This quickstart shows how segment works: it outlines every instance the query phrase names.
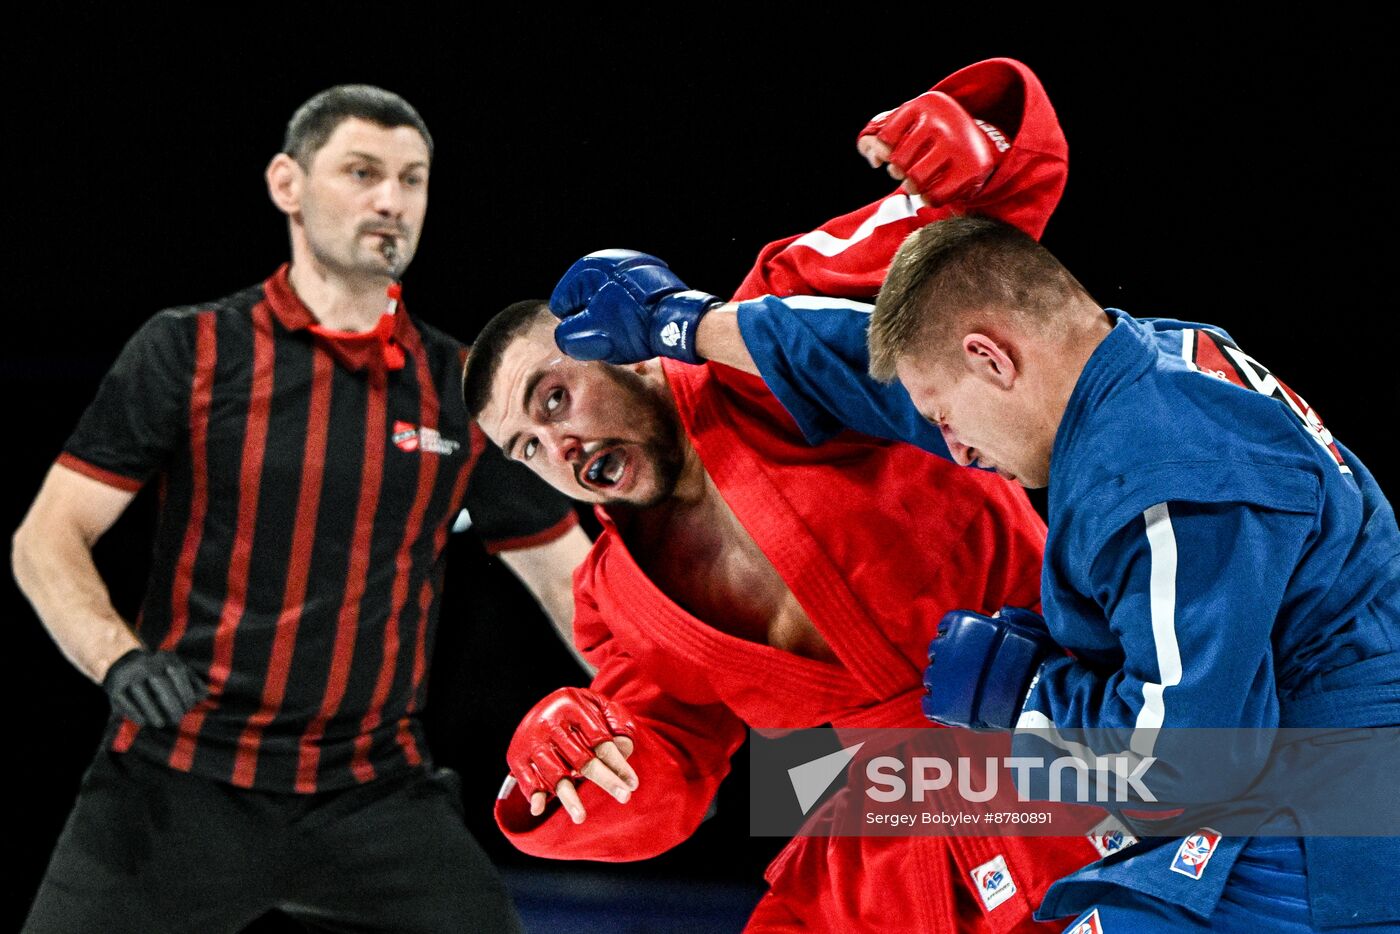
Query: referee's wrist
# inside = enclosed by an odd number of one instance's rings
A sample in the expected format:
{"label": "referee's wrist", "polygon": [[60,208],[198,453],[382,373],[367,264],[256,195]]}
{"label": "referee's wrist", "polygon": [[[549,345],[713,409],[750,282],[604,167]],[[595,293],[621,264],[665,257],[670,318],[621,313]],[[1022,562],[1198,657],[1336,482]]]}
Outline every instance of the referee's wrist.
{"label": "referee's wrist", "polygon": [[123,668],[133,663],[141,656],[147,652],[140,644],[127,649],[106,663],[98,675],[97,682],[105,691],[110,691],[110,683],[114,675],[118,673]]}

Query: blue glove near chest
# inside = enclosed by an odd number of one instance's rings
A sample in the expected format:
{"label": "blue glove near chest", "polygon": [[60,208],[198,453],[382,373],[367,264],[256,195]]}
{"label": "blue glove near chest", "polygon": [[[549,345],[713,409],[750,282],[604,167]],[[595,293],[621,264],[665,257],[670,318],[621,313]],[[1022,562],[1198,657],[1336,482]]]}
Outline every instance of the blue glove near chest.
{"label": "blue glove near chest", "polygon": [[944,616],[929,647],[929,664],[924,673],[925,696],[921,702],[926,718],[942,724],[980,730],[1011,730],[1019,717],[1033,678],[1045,661],[1063,654],[1039,615],[1023,608],[1005,607],[994,617],[970,611],[953,611]]}
{"label": "blue glove near chest", "polygon": [[631,250],[608,250],[590,254],[576,262],[558,283],[550,299],[550,309],[562,319],[555,332],[556,345],[565,353],[577,359],[624,364],[665,356],[693,364],[702,363],[693,346],[699,319],[721,300],[713,295],[688,289],[661,259]]}

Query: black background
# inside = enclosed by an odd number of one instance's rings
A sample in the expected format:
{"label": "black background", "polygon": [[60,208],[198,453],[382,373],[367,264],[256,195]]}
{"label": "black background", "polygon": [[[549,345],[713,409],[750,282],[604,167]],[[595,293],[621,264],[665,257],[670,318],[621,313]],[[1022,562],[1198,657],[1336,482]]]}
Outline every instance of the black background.
{"label": "black background", "polygon": [[[287,256],[285,221],[267,201],[261,173],[293,108],[331,83],[366,80],[400,92],[420,109],[438,141],[424,244],[404,283],[412,311],[467,340],[506,302],[547,294],[558,275],[583,252],[620,245],[662,255],[690,285],[721,293],[736,286],[761,244],[878,198],[891,186],[854,154],[853,136],[872,113],[899,104],[965,63],[1000,54],[1022,58],[1040,74],[1072,146],[1069,188],[1044,239],[1100,301],[1132,312],[1215,322],[1310,401],[1393,495],[1397,488],[1394,260],[1394,57],[1381,24],[1283,7],[1260,19],[1227,23],[1191,9],[1026,14],[1011,6],[953,18],[929,3],[912,10],[753,6],[729,18],[705,8],[623,13],[587,6],[567,13],[489,11],[426,22],[406,6],[339,5],[270,17],[234,9],[180,21],[121,19],[81,5],[14,29],[8,40],[6,270],[9,288],[1,376],[10,414],[1,527],[13,529],[120,344],[156,309],[220,296],[264,277]],[[470,824],[495,858],[511,867],[545,867],[507,847],[489,818],[508,736],[524,709],[553,687],[583,680],[513,580],[467,536],[455,538],[428,713],[436,757],[466,774]],[[105,699],[58,654],[13,584],[4,586],[6,723],[12,811],[6,917],[19,916],[32,894],[105,718]],[[776,843],[747,838],[742,759],[713,819],[687,844],[651,863],[609,870],[624,875],[756,882]],[[97,549],[118,608],[131,613],[140,599],[152,506],[144,495]]]}

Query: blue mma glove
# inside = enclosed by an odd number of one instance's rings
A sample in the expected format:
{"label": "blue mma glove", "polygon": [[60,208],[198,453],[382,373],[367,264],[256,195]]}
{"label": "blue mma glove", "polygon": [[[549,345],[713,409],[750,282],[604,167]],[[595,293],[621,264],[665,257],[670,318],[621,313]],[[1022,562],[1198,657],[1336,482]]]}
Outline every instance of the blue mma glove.
{"label": "blue mma glove", "polygon": [[923,677],[926,694],[921,703],[925,717],[940,724],[979,730],[1011,730],[1019,717],[1033,678],[1045,661],[1063,654],[1040,615],[1022,608],[1004,607],[996,618],[970,611],[951,611],[944,616],[929,647],[929,664]]}
{"label": "blue mma glove", "polygon": [[703,361],[694,351],[695,332],[701,317],[722,299],[702,292],[689,290],[660,258],[628,250],[608,250],[592,253],[575,263],[556,286],[549,303],[554,314],[562,319],[555,332],[556,345],[565,353],[579,360],[601,360],[615,364],[627,364],[664,356],[695,365]]}

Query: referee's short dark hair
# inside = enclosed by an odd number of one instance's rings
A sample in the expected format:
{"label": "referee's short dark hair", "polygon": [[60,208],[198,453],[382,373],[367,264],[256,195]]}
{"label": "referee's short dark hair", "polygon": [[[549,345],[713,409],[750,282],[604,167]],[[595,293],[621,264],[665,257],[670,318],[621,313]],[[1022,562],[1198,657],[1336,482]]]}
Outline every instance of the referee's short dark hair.
{"label": "referee's short dark hair", "polygon": [[312,158],[345,119],[359,118],[387,128],[406,126],[414,128],[424,140],[431,160],[434,146],[432,137],[419,113],[399,95],[372,85],[348,84],[332,87],[317,94],[298,107],[287,126],[282,151],[293,158],[305,168],[309,168]]}
{"label": "referee's short dark hair", "polygon": [[530,329],[539,320],[555,320],[546,300],[534,299],[512,303],[490,320],[473,343],[463,374],[463,397],[469,418],[476,419],[490,402],[492,384],[500,366],[505,350],[521,335]]}

